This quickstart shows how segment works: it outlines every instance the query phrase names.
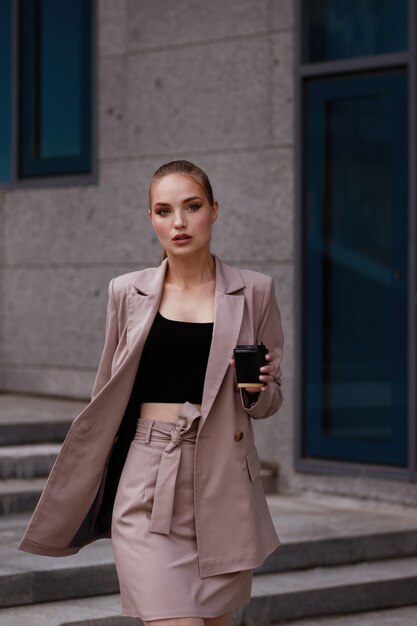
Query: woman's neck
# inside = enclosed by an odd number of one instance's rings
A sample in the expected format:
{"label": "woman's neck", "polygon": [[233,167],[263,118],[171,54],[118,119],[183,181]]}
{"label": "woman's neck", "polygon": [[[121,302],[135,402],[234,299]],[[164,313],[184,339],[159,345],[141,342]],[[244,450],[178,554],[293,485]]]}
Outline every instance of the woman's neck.
{"label": "woman's neck", "polygon": [[173,284],[183,289],[201,285],[203,283],[209,282],[215,278],[215,261],[209,250],[208,252],[196,256],[184,258],[168,255],[168,265],[166,273],[165,282],[169,284]]}

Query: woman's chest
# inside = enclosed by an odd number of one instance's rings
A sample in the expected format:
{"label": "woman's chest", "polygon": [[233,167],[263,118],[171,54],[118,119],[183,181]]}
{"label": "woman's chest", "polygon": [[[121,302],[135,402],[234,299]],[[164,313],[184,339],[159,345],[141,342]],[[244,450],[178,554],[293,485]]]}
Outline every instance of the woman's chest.
{"label": "woman's chest", "polygon": [[190,322],[205,323],[214,321],[214,308],[215,296],[214,283],[201,286],[198,290],[182,290],[170,285],[165,285],[161,298],[159,309],[160,313],[165,317],[169,319]]}

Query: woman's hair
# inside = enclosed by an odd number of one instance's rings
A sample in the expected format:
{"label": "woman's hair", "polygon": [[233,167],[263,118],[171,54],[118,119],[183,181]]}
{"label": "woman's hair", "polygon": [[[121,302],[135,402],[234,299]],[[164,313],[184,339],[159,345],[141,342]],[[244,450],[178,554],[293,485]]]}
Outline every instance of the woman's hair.
{"label": "woman's hair", "polygon": [[198,181],[202,186],[210,205],[213,205],[214,201],[212,186],[206,173],[201,168],[189,161],[185,160],[175,160],[162,165],[155,172],[152,177],[149,188],[149,200],[150,200],[152,188],[155,182],[168,175],[175,174],[186,174],[198,179]]}

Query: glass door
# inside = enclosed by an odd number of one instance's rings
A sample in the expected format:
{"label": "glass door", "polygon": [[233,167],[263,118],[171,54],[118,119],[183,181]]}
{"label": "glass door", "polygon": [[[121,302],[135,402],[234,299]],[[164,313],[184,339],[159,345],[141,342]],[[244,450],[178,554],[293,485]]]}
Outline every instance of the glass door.
{"label": "glass door", "polygon": [[403,466],[407,463],[406,427],[407,422],[407,72],[397,70],[331,78],[311,79],[305,84],[306,122],[306,188],[304,210],[304,321],[304,426],[303,457],[331,459],[364,463]]}

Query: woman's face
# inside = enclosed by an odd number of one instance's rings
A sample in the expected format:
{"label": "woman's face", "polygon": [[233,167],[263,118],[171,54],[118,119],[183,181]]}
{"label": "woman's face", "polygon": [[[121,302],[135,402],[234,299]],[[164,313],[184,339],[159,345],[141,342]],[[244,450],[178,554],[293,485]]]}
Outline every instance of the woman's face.
{"label": "woman's face", "polygon": [[149,214],[153,226],[158,236],[161,245],[169,255],[188,256],[209,247],[212,223],[217,219],[218,207],[217,201],[211,206],[202,186],[196,178],[185,174],[170,174],[155,182],[151,189]]}

